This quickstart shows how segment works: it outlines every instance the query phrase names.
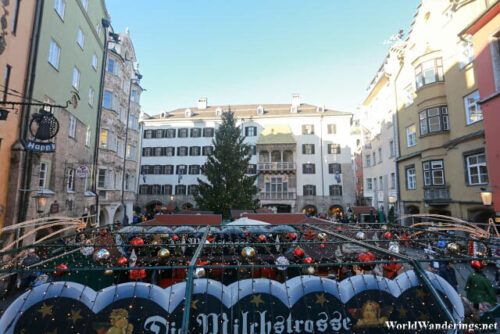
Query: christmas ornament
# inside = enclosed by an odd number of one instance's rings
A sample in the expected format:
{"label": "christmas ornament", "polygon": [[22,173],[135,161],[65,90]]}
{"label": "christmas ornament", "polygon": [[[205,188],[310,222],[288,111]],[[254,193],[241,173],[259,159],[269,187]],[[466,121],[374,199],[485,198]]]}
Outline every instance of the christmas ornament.
{"label": "christmas ornament", "polygon": [[108,269],[104,271],[104,275],[108,275],[108,276],[113,274],[113,270],[109,269]]}
{"label": "christmas ornament", "polygon": [[101,229],[100,232],[100,236],[103,237],[107,235],[107,230],[105,229]]}
{"label": "christmas ornament", "polygon": [[399,245],[398,245],[394,243],[389,246],[389,251],[396,253],[399,253]]}
{"label": "christmas ornament", "polygon": [[94,261],[98,262],[108,260],[110,257],[110,252],[106,249],[103,248],[95,252],[93,257],[94,259]]}
{"label": "christmas ornament", "polygon": [[161,259],[167,259],[171,254],[169,249],[165,248],[161,248],[158,252],[158,257]]}
{"label": "christmas ornament", "polygon": [[314,262],[312,258],[311,257],[308,257],[304,258],[304,263],[308,264],[312,264]]}
{"label": "christmas ornament", "polygon": [[[365,253],[360,253],[357,258],[359,262],[371,262],[375,260],[375,256],[370,252],[363,252]],[[366,264],[358,266],[361,268],[361,269],[366,271],[373,270],[375,266],[375,264]]]}
{"label": "christmas ornament", "polygon": [[472,260],[471,262],[471,266],[476,269],[482,269],[483,267],[483,263],[481,261],[477,260]]}
{"label": "christmas ornament", "polygon": [[393,238],[393,234],[390,232],[385,232],[384,234],[384,238],[387,239],[391,239]]}
{"label": "christmas ornament", "polygon": [[304,256],[304,252],[302,248],[298,247],[296,248],[295,248],[293,252],[294,256],[298,258],[302,258]]}
{"label": "christmas ornament", "polygon": [[381,228],[383,230],[387,230],[388,229],[387,225],[382,225]]}
{"label": "christmas ornament", "polygon": [[275,264],[280,266],[277,267],[278,270],[282,271],[286,270],[288,265],[289,265],[289,262],[287,258],[283,256],[279,256],[277,259],[276,257]]}
{"label": "christmas ornament", "polygon": [[316,271],[314,267],[307,267],[306,269],[306,273],[309,275],[314,275]]}
{"label": "christmas ornament", "polygon": [[130,271],[129,278],[133,280],[139,280],[144,278],[147,276],[146,273],[145,269],[133,269],[131,270]]}
{"label": "christmas ornament", "polygon": [[244,247],[242,251],[241,252],[241,256],[244,258],[249,259],[253,259],[251,258],[255,257],[256,253],[255,249],[252,247]]}
{"label": "christmas ornament", "polygon": [[366,236],[364,232],[358,232],[356,235],[356,239],[361,240],[365,240],[366,238]]}
{"label": "christmas ornament", "polygon": [[325,248],[325,245],[324,244],[320,244],[320,248],[323,249]]}
{"label": "christmas ornament", "polygon": [[201,278],[205,277],[206,273],[206,272],[205,268],[196,268],[193,274],[195,278]]}
{"label": "christmas ornament", "polygon": [[290,233],[289,231],[286,235],[289,239],[294,240],[296,240],[297,236],[295,233]]}
{"label": "christmas ornament", "polygon": [[136,246],[140,246],[144,245],[144,240],[142,238],[136,237],[134,238],[130,241],[130,244],[135,247]]}
{"label": "christmas ornament", "polygon": [[173,235],[172,238],[173,241],[176,241],[180,238],[176,235]]}
{"label": "christmas ornament", "polygon": [[261,242],[266,242],[267,238],[265,235],[259,235],[258,239],[260,243]]}
{"label": "christmas ornament", "polygon": [[321,241],[326,241],[327,237],[327,234],[322,232],[323,233],[319,233],[317,236],[317,238]]}
{"label": "christmas ornament", "polygon": [[446,241],[442,239],[437,242],[437,246],[443,249],[446,248]]}
{"label": "christmas ornament", "polygon": [[57,276],[59,276],[61,277],[67,274],[67,272],[65,271],[60,271],[62,270],[66,270],[69,268],[64,264],[60,264],[55,267],[57,270],[53,273]]}
{"label": "christmas ornament", "polygon": [[125,257],[121,257],[117,260],[117,264],[120,266],[126,266],[128,263],[128,259]]}
{"label": "christmas ornament", "polygon": [[460,250],[459,246],[455,242],[451,242],[446,245],[446,249],[451,253],[458,253]]}

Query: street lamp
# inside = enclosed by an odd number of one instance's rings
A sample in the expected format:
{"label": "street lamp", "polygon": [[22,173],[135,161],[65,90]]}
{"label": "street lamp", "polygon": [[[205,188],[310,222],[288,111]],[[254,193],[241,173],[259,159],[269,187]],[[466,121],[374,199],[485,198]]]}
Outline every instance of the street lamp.
{"label": "street lamp", "polygon": [[389,195],[388,200],[389,203],[394,205],[395,201],[396,203],[396,198],[394,196],[390,196]]}
{"label": "street lamp", "polygon": [[46,211],[46,207],[48,196],[42,192],[32,197],[35,199],[36,208],[37,214],[41,214],[45,212]]}
{"label": "street lamp", "polygon": [[491,191],[486,190],[486,188],[481,188],[481,190],[480,194],[483,205],[487,206],[491,206],[492,204],[492,196],[493,192]]}

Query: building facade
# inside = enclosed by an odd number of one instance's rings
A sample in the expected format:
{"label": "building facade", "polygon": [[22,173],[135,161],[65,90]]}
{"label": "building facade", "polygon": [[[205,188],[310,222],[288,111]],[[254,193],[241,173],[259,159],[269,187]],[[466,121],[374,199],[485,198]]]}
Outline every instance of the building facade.
{"label": "building facade", "polygon": [[471,38],[474,49],[475,66],[478,80],[479,95],[481,99],[479,102],[482,110],[486,142],[486,152],[490,182],[490,187],[484,187],[493,192],[493,205],[496,217],[496,221],[500,222],[500,133],[496,127],[500,124],[500,115],[498,111],[500,108],[500,34],[500,3],[498,1],[486,10],[462,32],[461,36],[465,38]]}
{"label": "building facade", "polygon": [[478,1],[423,0],[418,9],[407,38],[401,72],[395,80],[397,95],[398,119],[398,130],[400,141],[400,156],[398,160],[398,170],[401,177],[400,188],[401,203],[406,213],[427,213],[451,215],[477,221],[484,221],[490,214],[482,204],[479,194],[480,188],[490,184],[486,161],[484,127],[477,82],[477,76],[471,42],[460,38],[459,32],[485,10],[489,2]]}
{"label": "building facade", "polygon": [[108,49],[101,119],[97,176],[97,188],[99,199],[99,220],[101,225],[109,224],[131,219],[133,215],[133,206],[135,202],[137,172],[138,168],[139,127],[140,105],[140,97],[143,91],[140,85],[141,76],[137,66],[137,61],[128,28],[125,34],[118,34],[120,43],[110,43]]}
{"label": "building facade", "polygon": [[19,137],[19,128],[24,107],[20,105],[10,105],[6,102],[20,103],[24,101],[25,93],[25,78],[27,73],[32,45],[31,40],[36,13],[37,3],[21,1],[2,2],[0,9],[0,17],[5,20],[5,25],[1,27],[0,35],[3,36],[0,42],[0,74],[2,79],[0,89],[0,167],[0,214],[0,229],[6,223],[5,219],[8,205],[11,205],[10,200],[12,194],[9,194],[8,187],[10,178],[17,179],[18,175],[10,172],[11,149]]}
{"label": "building facade", "polygon": [[[48,104],[43,109],[52,114],[59,123],[59,131],[53,141],[55,145],[55,152],[40,153],[17,148],[16,164],[11,164],[11,172],[23,174],[19,179],[10,178],[9,194],[22,193],[17,197],[13,196],[8,201],[8,206],[12,208],[11,213],[7,212],[10,223],[56,214],[60,216],[80,217],[96,211],[95,203],[96,197],[92,191],[93,175],[88,172],[94,170],[95,143],[99,105],[98,98],[100,93],[102,60],[104,55],[105,33],[103,19],[109,20],[104,0],[98,1],[78,0],[72,1],[57,0],[36,2],[44,5],[41,10],[33,61],[35,65],[32,73],[28,73],[29,91],[28,99]],[[41,106],[33,106],[28,110],[27,117],[23,122],[25,131],[19,137],[24,141],[31,138],[30,132],[27,128],[33,114],[40,111]],[[43,201],[35,200],[43,197]]]}
{"label": "building facade", "polygon": [[271,105],[208,106],[206,98],[200,99],[197,108],[177,109],[143,121],[141,171],[138,200],[138,206],[151,208],[157,204],[181,208],[197,206],[192,195],[196,190],[197,178],[204,179],[199,170],[213,150],[212,141],[223,112],[230,110],[234,112],[247,144],[252,146],[253,156],[250,161],[249,174],[258,174],[259,199],[262,206],[273,208],[278,212],[307,212],[311,214],[332,213],[354,204],[355,192],[349,135],[350,131],[351,114],[301,103],[299,95],[293,95],[292,104]]}

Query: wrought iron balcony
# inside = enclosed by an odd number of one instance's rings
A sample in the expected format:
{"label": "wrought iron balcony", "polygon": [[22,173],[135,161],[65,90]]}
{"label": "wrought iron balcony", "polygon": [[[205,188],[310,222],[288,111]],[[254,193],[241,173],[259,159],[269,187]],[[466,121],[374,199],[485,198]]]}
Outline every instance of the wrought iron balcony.
{"label": "wrought iron balcony", "polygon": [[296,169],[296,164],[292,162],[268,162],[264,163],[258,163],[257,168],[258,171],[295,171]]}
{"label": "wrought iron balcony", "polygon": [[269,192],[261,192],[259,195],[259,199],[262,200],[292,200],[296,199],[296,192],[285,192],[281,193]]}
{"label": "wrought iron balcony", "polygon": [[436,204],[445,204],[449,203],[451,199],[448,187],[443,186],[445,187],[434,187],[424,188],[424,201],[429,203]]}

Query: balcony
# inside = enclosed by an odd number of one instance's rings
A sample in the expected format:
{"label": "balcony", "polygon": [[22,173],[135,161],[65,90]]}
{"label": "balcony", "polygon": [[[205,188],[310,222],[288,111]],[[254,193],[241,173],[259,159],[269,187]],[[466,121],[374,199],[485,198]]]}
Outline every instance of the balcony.
{"label": "balcony", "polygon": [[296,164],[292,162],[268,162],[266,163],[258,163],[257,168],[258,171],[273,171],[280,172],[291,171],[295,171],[296,169]]}
{"label": "balcony", "polygon": [[273,193],[271,191],[270,193],[266,192],[261,192],[259,195],[259,199],[262,200],[292,200],[296,199],[296,192]]}
{"label": "balcony", "polygon": [[432,205],[444,205],[448,204],[451,200],[449,191],[448,187],[433,187],[431,188],[424,188],[424,201]]}

